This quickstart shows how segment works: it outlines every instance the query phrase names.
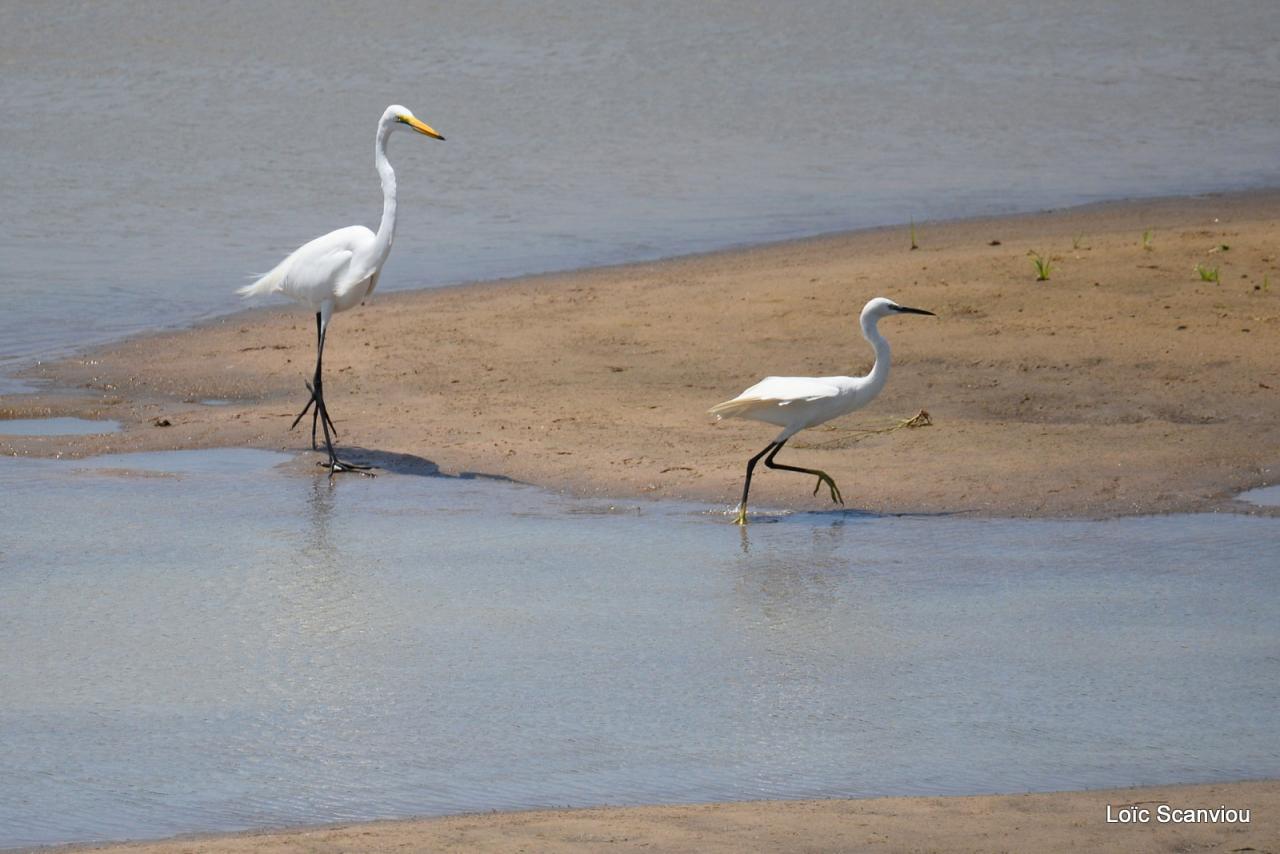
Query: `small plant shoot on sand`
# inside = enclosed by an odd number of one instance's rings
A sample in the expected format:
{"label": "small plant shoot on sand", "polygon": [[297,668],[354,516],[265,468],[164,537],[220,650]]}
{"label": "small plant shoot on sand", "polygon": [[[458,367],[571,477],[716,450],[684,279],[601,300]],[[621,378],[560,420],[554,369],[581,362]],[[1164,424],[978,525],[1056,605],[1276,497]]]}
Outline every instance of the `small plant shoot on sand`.
{"label": "small plant shoot on sand", "polygon": [[1207,282],[1219,283],[1219,269],[1216,267],[1209,268],[1204,265],[1198,264],[1195,269],[1200,276],[1201,280]]}
{"label": "small plant shoot on sand", "polygon": [[1153,231],[1150,229],[1146,229],[1142,235],[1142,245],[1144,250],[1149,251],[1153,251],[1152,239],[1153,241]]}
{"label": "small plant shoot on sand", "polygon": [[1031,252],[1031,260],[1036,270],[1037,274],[1036,281],[1049,281],[1052,267],[1052,262],[1048,257],[1042,256],[1037,252]]}
{"label": "small plant shoot on sand", "polygon": [[916,230],[913,218],[910,222],[909,232],[910,240],[910,250],[914,251],[918,249],[918,246],[916,236]]}

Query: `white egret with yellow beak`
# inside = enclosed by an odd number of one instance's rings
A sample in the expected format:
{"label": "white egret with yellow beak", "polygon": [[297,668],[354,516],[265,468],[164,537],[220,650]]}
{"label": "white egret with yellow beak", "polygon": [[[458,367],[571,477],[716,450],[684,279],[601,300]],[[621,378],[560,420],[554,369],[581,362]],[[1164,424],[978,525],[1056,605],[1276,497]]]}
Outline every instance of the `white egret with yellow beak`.
{"label": "white egret with yellow beak", "polygon": [[357,305],[373,292],[395,237],[397,203],[395,174],[386,156],[387,139],[393,131],[403,128],[440,140],[445,138],[401,105],[392,105],[385,110],[376,128],[375,161],[383,192],[383,216],[377,232],[360,225],[338,229],[304,244],[254,283],[238,290],[239,295],[250,297],[282,293],[315,312],[317,328],[317,357],[313,380],[306,385],[312,395],[289,429],[294,428],[313,406],[312,448],[316,450],[316,426],[318,421],[325,437],[330,478],[337,472],[354,471],[367,474],[369,467],[338,460],[332,441],[337,434],[324,401],[322,382],[322,357],[327,329],[332,315]]}

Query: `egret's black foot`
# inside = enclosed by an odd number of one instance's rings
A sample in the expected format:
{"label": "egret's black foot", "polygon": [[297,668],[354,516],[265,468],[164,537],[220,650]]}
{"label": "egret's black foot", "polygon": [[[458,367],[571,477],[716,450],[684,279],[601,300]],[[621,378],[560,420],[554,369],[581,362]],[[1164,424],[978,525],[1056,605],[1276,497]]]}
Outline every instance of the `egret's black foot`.
{"label": "egret's black foot", "polygon": [[832,501],[841,505],[845,505],[839,489],[832,478],[828,475],[822,472],[813,472],[818,475],[818,480],[814,488],[813,494],[816,495],[821,487],[825,483],[829,488]]}

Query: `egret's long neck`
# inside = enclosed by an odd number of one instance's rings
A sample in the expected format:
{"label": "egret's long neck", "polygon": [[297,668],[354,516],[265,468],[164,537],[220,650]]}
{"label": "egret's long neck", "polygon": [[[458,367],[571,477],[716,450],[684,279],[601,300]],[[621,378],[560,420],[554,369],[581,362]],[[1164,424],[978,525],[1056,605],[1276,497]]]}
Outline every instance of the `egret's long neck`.
{"label": "egret's long neck", "polygon": [[384,200],[383,215],[375,238],[375,249],[378,266],[387,256],[394,240],[396,224],[397,189],[394,171],[386,156],[386,144],[391,128],[389,124],[379,125],[375,147],[375,165],[380,177]]}
{"label": "egret's long neck", "polygon": [[865,337],[874,349],[875,355],[875,361],[868,378],[871,385],[877,393],[883,386],[887,380],[890,368],[891,354],[889,343],[879,332],[877,325],[878,317],[864,317],[859,321]]}

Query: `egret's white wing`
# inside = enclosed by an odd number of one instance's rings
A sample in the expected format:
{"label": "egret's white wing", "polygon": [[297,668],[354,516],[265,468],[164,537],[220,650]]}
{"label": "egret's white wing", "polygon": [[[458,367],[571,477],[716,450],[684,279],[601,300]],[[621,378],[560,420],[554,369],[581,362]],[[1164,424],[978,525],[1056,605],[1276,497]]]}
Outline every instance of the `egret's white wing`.
{"label": "egret's white wing", "polygon": [[840,386],[830,378],[800,377],[768,377],[749,388],[733,399],[716,405],[709,412],[720,417],[748,416],[766,409],[785,407],[800,401],[809,402],[836,397],[840,392]]}
{"label": "egret's white wing", "polygon": [[353,288],[378,274],[379,270],[371,265],[375,263],[373,246],[376,240],[374,233],[364,226],[354,226],[344,230],[349,247],[354,253],[354,257],[335,286],[334,292],[339,301]]}
{"label": "egret's white wing", "polygon": [[776,401],[781,405],[800,400],[813,401],[837,395],[841,389],[831,378],[819,377],[767,377],[740,394],[737,399],[767,400]]}
{"label": "egret's white wing", "polygon": [[300,302],[315,306],[324,300],[332,298],[336,289],[335,282],[341,279],[350,263],[353,254],[350,249],[332,248],[321,253],[312,253],[302,259],[302,263],[294,263],[283,279],[280,289],[283,293]]}
{"label": "egret's white wing", "polygon": [[370,271],[354,269],[352,259],[368,255],[367,249],[374,239],[373,233],[365,226],[352,226],[334,231],[310,241],[292,253],[254,284],[239,290],[242,295],[253,296],[275,293],[282,293],[317,310],[323,301],[339,296],[347,289],[369,277]]}

